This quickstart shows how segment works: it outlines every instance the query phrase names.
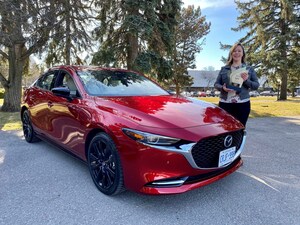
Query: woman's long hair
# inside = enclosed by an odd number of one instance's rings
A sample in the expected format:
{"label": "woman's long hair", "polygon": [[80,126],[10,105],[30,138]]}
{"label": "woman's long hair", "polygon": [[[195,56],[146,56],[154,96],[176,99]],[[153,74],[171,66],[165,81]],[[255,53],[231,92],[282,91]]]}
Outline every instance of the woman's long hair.
{"label": "woman's long hair", "polygon": [[244,48],[242,44],[241,43],[237,43],[233,45],[230,50],[227,61],[227,65],[232,65],[233,61],[232,54],[235,49],[237,46],[241,46],[241,47],[243,51],[243,55],[241,60],[242,64],[245,63],[246,63],[246,56]]}

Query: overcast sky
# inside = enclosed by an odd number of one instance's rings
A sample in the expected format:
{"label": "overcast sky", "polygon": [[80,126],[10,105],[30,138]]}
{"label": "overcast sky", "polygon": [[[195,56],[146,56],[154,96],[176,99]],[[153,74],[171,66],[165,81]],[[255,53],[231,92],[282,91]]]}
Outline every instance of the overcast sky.
{"label": "overcast sky", "polygon": [[198,70],[205,68],[204,67],[212,66],[218,71],[224,64],[220,61],[222,56],[227,57],[229,52],[220,49],[219,43],[221,42],[224,44],[232,44],[236,42],[245,35],[245,31],[243,32],[237,32],[231,31],[231,28],[237,27],[238,23],[236,21],[238,14],[234,0],[183,0],[185,8],[188,5],[200,6],[202,14],[202,16],[206,16],[206,21],[211,22],[211,26],[210,33],[206,37],[205,45],[202,46],[203,50],[197,55],[196,60],[196,66]]}

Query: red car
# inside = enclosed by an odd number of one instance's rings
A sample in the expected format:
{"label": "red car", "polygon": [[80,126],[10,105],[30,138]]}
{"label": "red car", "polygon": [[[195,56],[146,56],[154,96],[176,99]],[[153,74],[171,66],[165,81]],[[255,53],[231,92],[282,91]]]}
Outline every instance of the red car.
{"label": "red car", "polygon": [[171,194],[185,192],[209,184],[226,176],[238,169],[242,164],[241,156],[246,137],[243,125],[217,106],[197,99],[172,95],[150,80],[143,75],[132,71],[94,67],[74,66],[59,66],[51,69],[44,74],[25,91],[21,111],[24,135],[27,142],[31,143],[41,139],[50,142],[87,162],[92,179],[98,189],[105,194],[110,195],[117,194],[125,189],[137,192],[151,194]]}
{"label": "red car", "polygon": [[207,96],[206,92],[202,91],[199,91],[198,93],[198,97],[207,97]]}

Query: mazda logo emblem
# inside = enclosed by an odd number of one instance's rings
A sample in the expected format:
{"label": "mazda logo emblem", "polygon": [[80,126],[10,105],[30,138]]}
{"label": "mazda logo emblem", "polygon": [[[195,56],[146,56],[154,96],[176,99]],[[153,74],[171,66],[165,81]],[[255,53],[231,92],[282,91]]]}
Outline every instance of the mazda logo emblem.
{"label": "mazda logo emblem", "polygon": [[232,145],[233,139],[232,135],[230,135],[226,136],[226,138],[224,140],[224,146],[227,148],[231,146]]}

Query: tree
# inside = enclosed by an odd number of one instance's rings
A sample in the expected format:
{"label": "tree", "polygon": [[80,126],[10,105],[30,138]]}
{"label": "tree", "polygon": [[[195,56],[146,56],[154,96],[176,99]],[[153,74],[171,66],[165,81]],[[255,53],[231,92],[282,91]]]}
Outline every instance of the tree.
{"label": "tree", "polygon": [[215,68],[213,66],[209,66],[207,67],[203,67],[203,70],[208,71],[215,71]]}
{"label": "tree", "polygon": [[36,58],[34,57],[30,57],[30,58],[26,63],[25,69],[23,73],[23,80],[22,84],[26,87],[27,87],[35,81],[41,74],[46,69],[41,62],[36,62]]}
{"label": "tree", "polygon": [[49,42],[49,47],[47,52],[46,61],[47,66],[49,67],[55,64],[61,63],[69,65],[72,64],[83,64],[83,57],[82,53],[90,47],[91,43],[91,39],[88,32],[88,28],[91,28],[93,22],[91,14],[92,14],[91,1],[87,0],[65,0],[61,1],[57,1],[55,7],[60,10],[57,14],[57,21],[58,27],[51,32],[53,37]]}
{"label": "tree", "polygon": [[[290,57],[293,52],[293,46],[299,46],[299,37],[300,33],[299,20],[299,8],[300,2],[296,0],[264,1],[265,0],[252,0],[247,2],[235,1],[241,14],[238,18],[239,26],[233,30],[238,31],[247,28],[249,32],[241,40],[247,47],[248,57],[248,61],[259,67],[261,73],[268,74],[271,70],[281,81],[280,100],[287,100],[287,87],[289,70],[290,66],[294,66],[296,62],[295,58]],[[295,54],[299,56],[299,52]]]}
{"label": "tree", "polygon": [[[8,76],[8,69],[9,67],[8,62],[5,58],[0,55],[0,75],[1,73],[0,77],[3,76],[1,77],[7,78]],[[0,83],[0,88],[4,87],[3,86],[1,82]]]}
{"label": "tree", "polygon": [[22,77],[24,66],[30,55],[38,51],[48,40],[50,31],[55,24],[55,10],[52,3],[47,0],[0,0],[1,5],[0,10],[0,25],[1,29],[0,38],[0,55],[8,61],[9,67],[9,73],[7,78],[2,74],[0,72],[0,81],[5,90],[4,98],[4,102],[1,110],[13,112],[20,110]]}
{"label": "tree", "polygon": [[[296,57],[292,60],[294,63],[294,65],[290,67],[289,66],[288,73],[289,77],[288,78],[289,81],[288,86],[289,91],[291,92],[293,97],[295,96],[294,92],[295,92],[296,87],[300,86],[300,54],[296,55],[292,54],[291,57]],[[300,47],[298,51],[299,53],[300,49]],[[296,59],[298,60],[295,60]]]}
{"label": "tree", "polygon": [[203,78],[207,81],[207,89],[209,89],[210,85],[214,83],[216,79],[215,72],[214,73],[215,69],[213,66],[208,66],[210,67],[204,67],[204,69],[202,73],[203,74]]}
{"label": "tree", "polygon": [[99,50],[93,57],[93,64],[122,67],[147,73],[149,74],[157,72],[159,81],[163,79],[171,74],[170,59],[170,55],[173,43],[174,33],[174,27],[176,23],[175,15],[180,11],[181,0],[167,0],[163,1],[155,0],[142,0],[138,1],[134,0],[117,1],[109,0],[102,0],[96,2],[100,9],[99,18],[101,25],[95,29],[95,34],[101,44]]}
{"label": "tree", "polygon": [[201,52],[203,43],[205,42],[200,40],[209,33],[210,23],[206,22],[206,18],[201,15],[201,11],[200,7],[195,9],[194,6],[188,6],[187,8],[183,8],[177,18],[178,24],[175,29],[175,45],[173,50],[172,59],[173,64],[172,69],[173,73],[172,77],[169,82],[175,85],[176,89],[176,93],[179,94],[182,87],[187,86],[191,86],[193,83],[192,77],[188,76],[188,68],[195,69],[195,54]]}

